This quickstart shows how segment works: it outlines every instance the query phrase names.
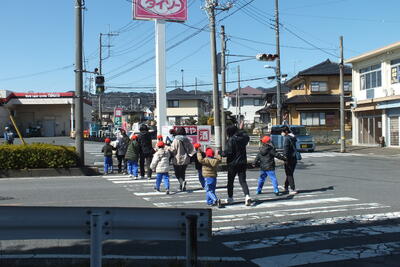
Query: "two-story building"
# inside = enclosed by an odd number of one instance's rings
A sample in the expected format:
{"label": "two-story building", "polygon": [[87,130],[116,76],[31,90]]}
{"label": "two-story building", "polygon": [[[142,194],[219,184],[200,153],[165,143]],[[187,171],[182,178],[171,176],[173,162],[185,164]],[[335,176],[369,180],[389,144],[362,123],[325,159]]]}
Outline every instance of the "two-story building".
{"label": "two-story building", "polygon": [[[334,139],[339,138],[340,120],[340,115],[339,64],[331,61],[329,59],[300,72],[295,76],[287,81],[286,85],[290,87],[290,90],[285,101],[286,107],[289,117],[289,123],[296,125],[305,125],[313,135]],[[351,68],[348,66],[344,66],[344,86],[345,100],[350,102],[351,98],[352,83]],[[345,112],[345,127],[347,135],[351,137],[351,113],[349,108]]]}
{"label": "two-story building", "polygon": [[260,122],[260,114],[257,114],[257,111],[261,109],[264,105],[265,101],[265,95],[262,90],[247,86],[238,90],[234,90],[228,94],[228,103],[227,110],[235,117],[241,116],[243,118],[246,125],[251,125],[251,124]]}
{"label": "two-story building", "polygon": [[400,97],[400,41],[393,44],[374,50],[346,60],[346,63],[351,63],[353,67],[353,90],[354,102],[352,102],[353,122],[353,143],[356,145],[376,145],[380,143],[380,137],[384,137],[385,145],[393,147],[400,147],[399,141]]}
{"label": "two-story building", "polygon": [[200,116],[208,115],[207,109],[207,103],[204,94],[198,94],[193,91],[189,92],[179,88],[178,88],[167,93],[167,119],[169,125],[180,125],[185,123],[185,121],[191,118],[198,120]]}

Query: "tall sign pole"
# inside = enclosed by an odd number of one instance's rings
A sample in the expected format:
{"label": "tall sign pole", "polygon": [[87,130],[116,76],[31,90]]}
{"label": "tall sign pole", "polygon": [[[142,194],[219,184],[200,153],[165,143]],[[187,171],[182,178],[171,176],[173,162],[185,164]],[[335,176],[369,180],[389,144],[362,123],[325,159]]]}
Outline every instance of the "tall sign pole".
{"label": "tall sign pole", "polygon": [[160,135],[163,126],[167,125],[166,98],[166,56],[165,33],[165,21],[157,19],[155,21],[155,35],[156,43],[155,41],[156,55],[156,102],[157,110],[156,108],[157,126],[157,131]]}
{"label": "tall sign pole", "polygon": [[341,151],[342,153],[346,152],[345,143],[345,121],[344,100],[344,66],[343,61],[344,63],[343,54],[343,36],[340,36],[339,41],[340,39],[340,62],[339,66],[340,76],[339,82],[340,98],[340,137]]}
{"label": "tall sign pole", "polygon": [[84,151],[83,128],[83,83],[82,52],[82,8],[83,10],[82,0],[75,0],[75,64],[75,143],[76,151],[79,157],[79,165],[82,166],[84,165]]}
{"label": "tall sign pole", "polygon": [[277,103],[277,111],[276,124],[281,124],[281,81],[280,60],[280,47],[279,26],[279,15],[278,0],[275,0],[275,21],[276,41],[276,54],[278,55],[276,59],[276,74],[277,86],[276,91],[277,95],[276,99]]}
{"label": "tall sign pole", "polygon": [[166,34],[165,26],[166,20],[183,22],[187,20],[187,0],[172,0],[166,1],[162,0],[156,1],[133,0],[133,18],[141,20],[155,20],[155,38],[156,60],[156,105],[157,127],[158,134],[162,132],[162,127],[167,125],[166,90],[166,46],[165,42]]}

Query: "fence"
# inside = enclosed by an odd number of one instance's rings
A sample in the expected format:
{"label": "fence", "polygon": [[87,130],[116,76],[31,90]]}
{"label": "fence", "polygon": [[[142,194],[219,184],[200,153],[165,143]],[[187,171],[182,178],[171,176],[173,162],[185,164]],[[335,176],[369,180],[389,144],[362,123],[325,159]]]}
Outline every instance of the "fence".
{"label": "fence", "polygon": [[101,267],[102,261],[102,241],[115,239],[130,240],[186,240],[186,266],[195,266],[197,261],[197,241],[209,241],[211,237],[211,209],[198,209],[134,208],[100,207],[10,207],[0,207],[0,240],[50,239],[90,239],[90,267]]}

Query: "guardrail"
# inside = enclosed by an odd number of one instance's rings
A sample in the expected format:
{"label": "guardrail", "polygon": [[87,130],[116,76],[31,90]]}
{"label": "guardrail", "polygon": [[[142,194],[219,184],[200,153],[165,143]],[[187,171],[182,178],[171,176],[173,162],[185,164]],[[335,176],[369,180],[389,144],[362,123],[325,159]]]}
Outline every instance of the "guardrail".
{"label": "guardrail", "polygon": [[13,207],[0,207],[0,240],[48,239],[90,239],[90,267],[101,267],[102,261],[102,241],[115,239],[124,240],[186,240],[186,266],[195,266],[197,262],[197,241],[209,241],[211,237],[211,209],[147,208],[90,207],[49,207],[23,206]]}

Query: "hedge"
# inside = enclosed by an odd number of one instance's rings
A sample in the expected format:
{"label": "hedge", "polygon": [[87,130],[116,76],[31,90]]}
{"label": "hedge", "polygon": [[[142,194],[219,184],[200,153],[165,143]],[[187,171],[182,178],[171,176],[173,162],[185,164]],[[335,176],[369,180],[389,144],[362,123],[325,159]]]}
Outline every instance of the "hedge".
{"label": "hedge", "polygon": [[74,147],[53,145],[49,144],[38,144],[16,145],[9,145],[5,144],[0,146],[0,169],[21,169],[44,168],[65,168],[77,166],[78,158]]}

